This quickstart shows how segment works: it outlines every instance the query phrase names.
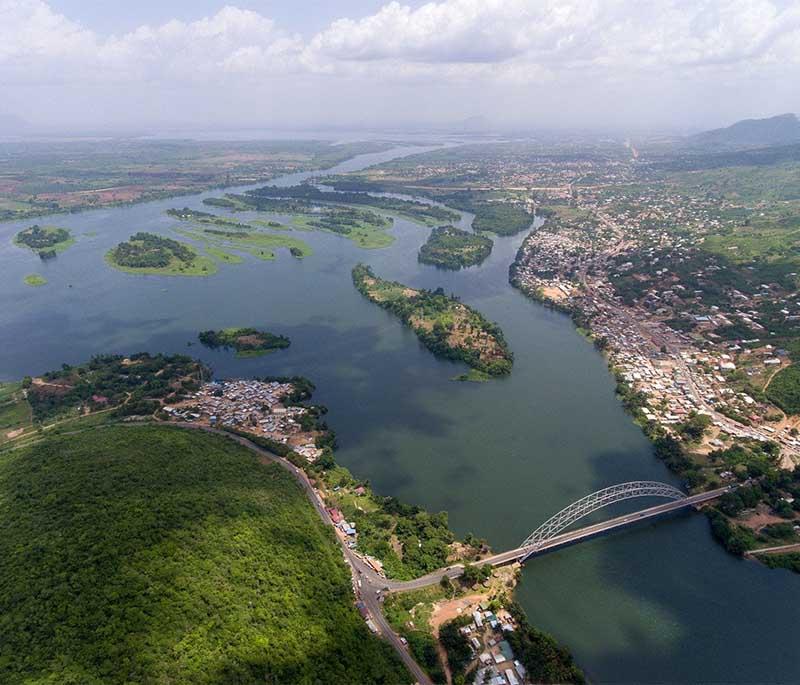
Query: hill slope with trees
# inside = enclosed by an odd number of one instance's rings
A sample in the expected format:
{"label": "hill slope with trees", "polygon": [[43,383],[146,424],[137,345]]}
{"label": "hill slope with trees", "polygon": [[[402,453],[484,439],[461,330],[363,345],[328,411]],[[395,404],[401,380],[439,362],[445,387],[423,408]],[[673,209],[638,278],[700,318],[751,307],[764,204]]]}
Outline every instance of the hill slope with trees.
{"label": "hill slope with trees", "polygon": [[0,454],[0,683],[172,683],[405,683],[411,680],[388,646],[372,636],[356,611],[349,575],[333,538],[290,475],[276,464],[262,465],[253,453],[223,437],[162,426],[115,427],[46,440],[25,449]]}

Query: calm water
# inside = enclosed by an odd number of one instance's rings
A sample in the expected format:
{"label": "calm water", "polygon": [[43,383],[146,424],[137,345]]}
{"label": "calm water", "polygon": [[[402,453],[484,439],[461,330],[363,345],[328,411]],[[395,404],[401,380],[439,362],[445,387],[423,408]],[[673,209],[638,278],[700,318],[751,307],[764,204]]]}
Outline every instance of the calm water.
{"label": "calm water", "polygon": [[[203,208],[201,195],[39,221],[69,227],[80,238],[74,247],[48,264],[9,243],[22,224],[0,224],[0,379],[14,379],[107,352],[183,352],[203,358],[221,377],[300,373],[313,379],[340,438],[339,461],[372,482],[378,491],[436,510],[448,510],[454,530],[486,537],[497,551],[520,543],[532,529],[557,510],[594,489],[629,479],[672,479],[614,398],[613,384],[601,357],[575,332],[569,320],[527,300],[507,284],[507,269],[523,236],[496,239],[492,257],[481,266],[453,274],[417,263],[416,252],[430,230],[402,219],[395,223],[396,242],[385,250],[363,251],[344,239],[328,234],[297,233],[314,248],[314,255],[300,262],[282,252],[276,261],[223,265],[212,278],[133,277],[106,267],[102,255],[137,230],[168,232],[176,223],[163,214],[171,205]],[[582,544],[530,562],[517,594],[533,622],[567,644],[595,682],[800,682],[800,664],[794,630],[800,619],[800,577],[733,559],[712,541],[703,516],[686,515]],[[358,260],[372,264],[377,274],[423,287],[445,287],[501,324],[516,357],[511,377],[482,384],[452,382],[464,366],[435,359],[394,317],[366,301],[351,285],[350,270]],[[292,337],[290,350],[245,361],[193,344],[200,329],[254,325]],[[388,159],[410,149],[353,159],[336,170],[351,170]],[[50,281],[42,289],[24,286],[22,277],[37,271]],[[283,178],[282,183],[297,183],[308,174]]]}

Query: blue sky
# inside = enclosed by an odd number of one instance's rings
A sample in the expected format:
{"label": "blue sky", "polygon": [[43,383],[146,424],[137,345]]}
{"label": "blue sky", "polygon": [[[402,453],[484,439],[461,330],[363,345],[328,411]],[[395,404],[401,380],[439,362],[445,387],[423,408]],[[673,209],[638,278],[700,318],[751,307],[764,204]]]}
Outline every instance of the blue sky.
{"label": "blue sky", "polygon": [[[138,0],[134,2],[122,0],[54,0],[48,4],[56,11],[70,17],[95,30],[104,33],[118,33],[132,30],[142,24],[159,24],[175,18],[189,21],[214,14],[226,4],[256,11],[263,15],[271,17],[289,30],[307,34],[319,31],[336,19],[343,16],[360,17],[377,11],[385,3],[379,0],[349,0],[337,2],[329,0],[297,0],[289,1],[239,0],[226,3],[213,0]],[[416,7],[419,2],[406,3]]]}
{"label": "blue sky", "polygon": [[0,0],[0,119],[25,121],[29,128],[70,130],[187,128],[406,127],[453,123],[479,115],[498,129],[599,128],[626,131],[658,128],[694,129],[727,124],[742,118],[800,111],[800,0],[349,0],[343,3],[320,0],[138,0]]}

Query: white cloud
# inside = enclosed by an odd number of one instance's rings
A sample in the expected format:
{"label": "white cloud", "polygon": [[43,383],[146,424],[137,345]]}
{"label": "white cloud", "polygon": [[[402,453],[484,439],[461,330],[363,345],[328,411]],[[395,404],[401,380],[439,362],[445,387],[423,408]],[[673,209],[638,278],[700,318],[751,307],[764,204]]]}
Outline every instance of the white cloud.
{"label": "white cloud", "polygon": [[[651,96],[662,102],[688,102],[699,93],[713,100],[715,93],[724,93],[727,100],[753,86],[772,103],[785,102],[783,110],[799,108],[796,83],[800,82],[800,2],[793,0],[443,0],[414,8],[394,0],[367,17],[338,19],[317,34],[304,37],[284,31],[273,20],[257,12],[228,6],[205,18],[140,27],[122,35],[103,36],[52,10],[45,0],[0,0],[0,84],[9,96],[40,87],[61,87],[64,94],[83,86],[126,89],[142,101],[160,94],[163,109],[169,108],[176,88],[194,89],[198,101],[236,88],[277,108],[275,93],[287,100],[300,91],[315,105],[314,97],[337,101],[357,116],[365,104],[396,97],[404,83],[428,110],[449,106],[448,89],[491,95],[499,112],[523,94],[543,108],[542,92],[559,115],[571,102],[592,113],[601,92],[615,92],[614,103]],[[652,105],[653,112],[661,115],[664,105]]]}

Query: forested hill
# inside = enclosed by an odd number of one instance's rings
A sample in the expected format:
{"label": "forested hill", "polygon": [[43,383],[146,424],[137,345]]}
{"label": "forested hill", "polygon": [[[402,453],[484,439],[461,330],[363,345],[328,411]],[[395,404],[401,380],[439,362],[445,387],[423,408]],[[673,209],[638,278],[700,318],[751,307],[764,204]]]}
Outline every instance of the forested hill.
{"label": "forested hill", "polygon": [[795,114],[790,113],[768,118],[742,120],[728,127],[703,132],[690,137],[688,141],[690,145],[697,146],[723,148],[746,147],[764,147],[800,143],[800,121]]}
{"label": "forested hill", "polygon": [[164,426],[117,427],[50,439],[19,451],[0,453],[0,682],[5,685],[48,683],[91,685],[123,683],[218,684],[407,683],[411,680],[389,646],[371,635],[355,609],[350,579],[335,541],[291,476],[278,465],[262,465],[252,452],[222,437]]}

